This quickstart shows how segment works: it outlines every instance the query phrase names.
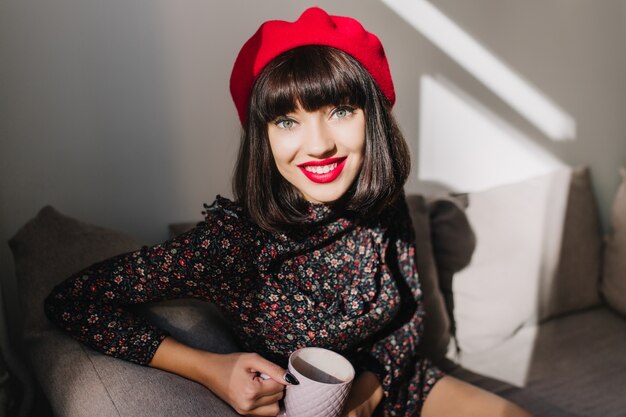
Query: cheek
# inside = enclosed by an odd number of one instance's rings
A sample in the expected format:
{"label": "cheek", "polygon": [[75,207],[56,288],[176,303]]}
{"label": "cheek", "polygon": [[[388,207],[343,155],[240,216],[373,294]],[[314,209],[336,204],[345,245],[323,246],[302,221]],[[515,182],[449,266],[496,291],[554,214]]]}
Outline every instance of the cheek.
{"label": "cheek", "polygon": [[363,156],[365,151],[365,128],[358,128],[360,129],[353,130],[346,135],[344,143],[346,148],[351,152]]}
{"label": "cheek", "polygon": [[297,147],[295,141],[289,141],[279,138],[270,138],[269,142],[272,155],[278,167],[282,164],[288,163],[292,161],[295,157],[297,153]]}
{"label": "cheek", "polygon": [[358,152],[363,156],[365,152],[365,146],[366,142],[365,137],[365,132],[363,132],[359,139],[357,147],[358,147]]}
{"label": "cheek", "polygon": [[365,138],[365,129],[363,128],[354,140],[352,144],[353,148],[353,152],[359,156],[358,161],[358,171],[362,168],[364,160],[365,150],[366,139]]}

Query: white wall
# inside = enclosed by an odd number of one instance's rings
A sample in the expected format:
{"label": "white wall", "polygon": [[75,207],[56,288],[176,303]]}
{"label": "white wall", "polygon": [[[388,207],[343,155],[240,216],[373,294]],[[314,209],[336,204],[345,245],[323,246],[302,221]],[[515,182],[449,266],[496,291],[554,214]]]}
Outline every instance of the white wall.
{"label": "white wall", "polygon": [[[166,237],[166,223],[200,218],[203,202],[210,202],[217,193],[230,196],[230,178],[238,144],[239,126],[228,92],[228,75],[239,47],[266,18],[293,20],[312,2],[287,0],[246,1],[154,0],[51,0],[45,1],[21,0],[0,2],[0,238],[5,241],[46,203],[82,220],[120,229],[153,243]],[[421,77],[447,80],[563,164],[590,164],[605,226],[612,196],[618,181],[617,167],[626,164],[626,53],[624,49],[626,2],[622,0],[589,1],[585,0],[439,0],[431,2],[489,50],[576,119],[578,131],[574,141],[554,143],[381,2],[373,0],[316,1],[333,14],[352,15],[381,38],[387,50],[398,95],[396,113],[414,153],[414,173],[407,188],[418,190],[420,135]],[[14,280],[9,250],[4,244],[0,248],[0,269],[12,327],[18,322]]]}

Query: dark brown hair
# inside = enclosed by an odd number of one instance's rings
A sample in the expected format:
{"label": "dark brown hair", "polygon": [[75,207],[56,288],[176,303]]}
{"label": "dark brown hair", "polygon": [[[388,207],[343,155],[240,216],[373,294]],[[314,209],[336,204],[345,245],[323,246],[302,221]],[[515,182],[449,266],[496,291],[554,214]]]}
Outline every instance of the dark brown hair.
{"label": "dark brown hair", "polygon": [[341,210],[362,217],[377,215],[398,197],[407,178],[410,168],[409,150],[392,114],[390,104],[368,72],[353,57],[338,49],[325,46],[303,46],[286,52],[272,60],[261,73],[253,86],[233,181],[234,197],[247,211],[253,220],[262,228],[269,231],[281,230],[299,224],[305,219],[306,209],[305,200],[297,189],[282,177],[275,164],[270,148],[267,131],[269,122],[296,109],[298,105],[307,111],[314,111],[328,105],[348,104],[363,109],[365,118],[365,145],[363,165],[358,176],[346,194],[332,205]]}

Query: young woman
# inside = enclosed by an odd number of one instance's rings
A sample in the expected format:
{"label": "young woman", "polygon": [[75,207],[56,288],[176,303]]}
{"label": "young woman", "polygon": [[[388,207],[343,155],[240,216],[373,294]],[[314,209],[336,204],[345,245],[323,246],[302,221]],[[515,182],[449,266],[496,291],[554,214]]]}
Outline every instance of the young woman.
{"label": "young woman", "polygon": [[[205,219],[191,231],[167,242],[103,261],[77,273],[55,288],[45,302],[47,316],[79,340],[106,354],[173,372],[203,384],[243,415],[277,416],[285,385],[299,383],[285,368],[288,355],[302,346],[320,346],[340,352],[352,361],[358,374],[349,397],[346,416],[529,416],[523,410],[500,398],[446,375],[417,353],[423,322],[420,286],[414,260],[412,230],[402,190],[410,168],[409,151],[390,111],[396,96],[381,42],[352,18],[331,16],[318,8],[310,8],[296,22],[268,21],[243,47],[232,70],[231,91],[244,131],[234,179],[235,202],[219,197],[206,210]],[[216,303],[230,320],[244,352],[222,355],[188,347],[126,309],[129,304],[192,296]]]}

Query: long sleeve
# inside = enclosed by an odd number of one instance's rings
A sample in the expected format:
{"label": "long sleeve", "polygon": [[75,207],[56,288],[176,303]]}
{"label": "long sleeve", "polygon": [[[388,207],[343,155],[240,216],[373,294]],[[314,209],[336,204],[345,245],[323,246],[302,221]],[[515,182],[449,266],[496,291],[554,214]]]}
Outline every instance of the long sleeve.
{"label": "long sleeve", "polygon": [[150,362],[160,343],[168,334],[157,328],[141,317],[132,313],[128,306],[135,304],[187,297],[192,297],[212,300],[217,286],[226,275],[231,280],[236,274],[236,257],[232,256],[233,247],[224,243],[228,241],[227,230],[232,229],[224,226],[224,216],[217,218],[209,213],[206,220],[187,233],[160,244],[117,256],[95,264],[71,276],[53,289],[45,302],[45,311],[48,318],[80,341],[103,353],[144,365]]}

